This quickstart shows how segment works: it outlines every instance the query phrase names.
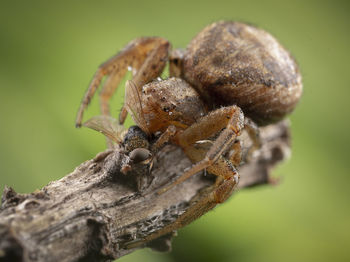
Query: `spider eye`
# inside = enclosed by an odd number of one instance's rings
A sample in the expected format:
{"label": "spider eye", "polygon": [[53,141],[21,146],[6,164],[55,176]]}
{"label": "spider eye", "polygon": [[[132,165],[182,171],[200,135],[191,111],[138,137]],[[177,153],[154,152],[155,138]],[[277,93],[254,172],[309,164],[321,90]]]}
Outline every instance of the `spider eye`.
{"label": "spider eye", "polygon": [[129,154],[130,160],[134,163],[139,163],[147,161],[145,160],[150,160],[150,159],[152,156],[151,152],[147,149],[143,148],[136,148]]}

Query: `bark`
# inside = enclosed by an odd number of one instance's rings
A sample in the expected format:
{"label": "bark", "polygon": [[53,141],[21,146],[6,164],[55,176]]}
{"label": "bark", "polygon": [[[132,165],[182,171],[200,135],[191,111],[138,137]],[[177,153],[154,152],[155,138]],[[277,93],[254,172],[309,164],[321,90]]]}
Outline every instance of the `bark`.
{"label": "bark", "polygon": [[[115,259],[141,248],[148,247],[160,251],[169,251],[171,247],[171,240],[177,229],[184,226],[213,208],[216,204],[206,204],[205,198],[213,189],[214,177],[207,174],[198,174],[163,194],[158,194],[159,189],[177,177],[191,164],[178,147],[166,146],[157,156],[151,174],[148,165],[135,165],[126,176],[119,171],[127,156],[120,150],[102,152],[93,159],[82,163],[70,174],[57,181],[52,181],[42,189],[29,194],[19,194],[9,187],[5,187],[0,208],[0,261],[107,261]],[[262,148],[254,152],[253,156],[238,168],[241,177],[238,188],[243,188],[266,184],[272,181],[269,176],[270,169],[289,155],[289,126],[287,121],[261,128]],[[244,143],[243,153],[246,154],[250,144],[243,134],[241,138]]]}

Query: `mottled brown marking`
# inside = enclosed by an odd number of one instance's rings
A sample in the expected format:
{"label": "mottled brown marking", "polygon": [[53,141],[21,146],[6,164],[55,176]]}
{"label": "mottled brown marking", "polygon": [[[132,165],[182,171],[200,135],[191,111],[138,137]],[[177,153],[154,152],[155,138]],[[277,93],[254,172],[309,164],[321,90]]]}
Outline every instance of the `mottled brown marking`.
{"label": "mottled brown marking", "polygon": [[[217,22],[203,29],[191,42],[187,48],[183,63],[183,70],[184,78],[196,88],[206,101],[213,109],[223,105],[230,105],[235,104],[241,107],[247,116],[251,117],[256,122],[261,125],[277,121],[292,111],[299,100],[302,92],[302,86],[300,72],[292,56],[268,33],[252,26],[236,22]],[[278,101],[268,103],[260,103],[267,97],[278,98]],[[253,86],[254,90],[249,90],[249,97],[246,90]],[[253,106],[259,104],[262,106]]]}

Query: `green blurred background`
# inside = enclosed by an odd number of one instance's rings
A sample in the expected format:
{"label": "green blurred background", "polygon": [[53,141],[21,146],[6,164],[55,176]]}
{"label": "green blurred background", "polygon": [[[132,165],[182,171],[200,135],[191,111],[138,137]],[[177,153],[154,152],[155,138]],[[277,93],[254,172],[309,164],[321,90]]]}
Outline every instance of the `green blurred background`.
{"label": "green blurred background", "polygon": [[[20,192],[30,192],[68,173],[81,162],[90,158],[105,148],[104,138],[91,130],[74,128],[74,119],[81,99],[98,65],[114,54],[133,38],[141,36],[162,36],[170,40],[175,48],[185,47],[192,37],[206,25],[217,20],[226,19],[244,21],[258,25],[275,35],[294,55],[300,64],[305,90],[302,100],[292,116],[293,151],[292,158],[274,171],[274,176],[282,176],[282,184],[277,187],[266,186],[242,191],[231,199],[189,226],[180,230],[173,243],[173,252],[169,254],[156,253],[149,250],[141,250],[123,258],[118,261],[332,261],[350,261],[349,162],[349,88],[350,6],[348,1],[179,1],[164,1],[0,1],[0,188],[10,185]],[[117,115],[123,93],[121,88],[114,100],[113,113]],[[94,99],[86,117],[98,114],[98,100]]]}

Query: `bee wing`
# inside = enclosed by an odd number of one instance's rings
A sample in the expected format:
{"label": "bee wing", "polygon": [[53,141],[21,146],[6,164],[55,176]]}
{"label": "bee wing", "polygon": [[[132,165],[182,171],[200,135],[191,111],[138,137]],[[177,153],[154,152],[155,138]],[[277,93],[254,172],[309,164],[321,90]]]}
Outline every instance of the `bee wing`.
{"label": "bee wing", "polygon": [[123,126],[119,124],[118,120],[112,117],[103,115],[99,115],[101,116],[95,116],[86,121],[86,122],[82,125],[102,133],[103,134],[117,143],[121,143],[123,138],[123,136],[126,131],[126,130]]}
{"label": "bee wing", "polygon": [[126,82],[125,95],[125,106],[132,117],[135,123],[143,130],[147,132],[147,124],[144,117],[144,113],[143,111],[142,104],[138,88],[132,80],[130,80]]}

